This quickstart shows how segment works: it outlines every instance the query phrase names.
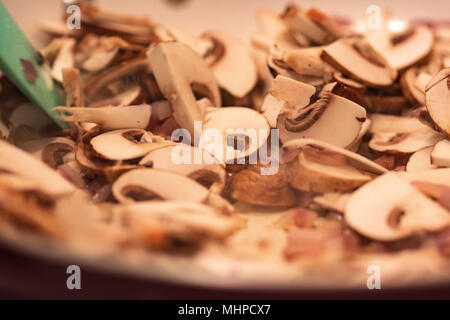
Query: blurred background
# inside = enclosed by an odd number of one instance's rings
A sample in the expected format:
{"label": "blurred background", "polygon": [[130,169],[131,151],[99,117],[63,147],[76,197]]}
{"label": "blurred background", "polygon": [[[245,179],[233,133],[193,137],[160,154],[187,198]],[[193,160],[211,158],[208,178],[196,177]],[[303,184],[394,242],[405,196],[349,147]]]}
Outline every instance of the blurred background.
{"label": "blurred background", "polygon": [[[394,19],[429,19],[446,21],[450,20],[448,13],[450,6],[450,0],[435,0],[431,1],[417,0],[285,0],[98,0],[97,3],[125,12],[151,16],[155,20],[165,25],[175,26],[197,35],[206,29],[222,29],[241,37],[244,41],[257,29],[255,11],[259,9],[271,9],[281,12],[286,4],[293,3],[306,8],[314,6],[326,12],[340,17],[361,18],[365,16],[367,7],[372,4],[392,9]],[[62,0],[1,0],[19,24],[26,32],[32,42],[36,45],[40,44],[42,35],[36,29],[36,23],[41,20],[60,18]]]}

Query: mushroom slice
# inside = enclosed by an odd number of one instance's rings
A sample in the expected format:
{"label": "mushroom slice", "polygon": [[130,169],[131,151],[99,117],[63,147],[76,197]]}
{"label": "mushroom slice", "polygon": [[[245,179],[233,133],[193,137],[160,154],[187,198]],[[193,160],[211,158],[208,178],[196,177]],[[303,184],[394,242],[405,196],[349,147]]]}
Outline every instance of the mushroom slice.
{"label": "mushroom slice", "polygon": [[153,249],[168,250],[192,250],[197,248],[209,240],[220,240],[225,238],[238,228],[234,219],[221,214],[211,208],[201,204],[189,202],[175,201],[155,201],[151,202],[143,202],[120,207],[117,209],[117,213],[126,217],[134,238],[143,245]]}
{"label": "mushroom slice", "polygon": [[335,67],[344,73],[349,75],[360,81],[372,86],[388,86],[393,83],[397,76],[396,71],[384,66],[379,65],[365,58],[353,45],[349,39],[340,39],[325,47],[324,48],[321,57],[324,61]]}
{"label": "mushroom slice", "polygon": [[162,137],[154,136],[151,133],[141,129],[125,129],[121,130],[115,130],[98,135],[90,140],[90,144],[97,154],[106,159],[113,160],[122,160],[133,159],[141,157],[153,150],[170,145],[175,144],[174,142],[164,140]]}
{"label": "mushroom slice", "polygon": [[372,37],[370,33],[378,30],[372,30],[368,34],[368,40],[373,49],[379,54],[380,54],[390,67],[396,70],[400,70],[416,63],[428,55],[432,49],[434,38],[432,31],[428,27],[422,26],[417,26],[405,37],[400,42],[393,44],[389,41],[380,41],[378,37]]}
{"label": "mushroom slice", "polygon": [[54,237],[61,237],[63,229],[61,225],[53,214],[53,207],[56,201],[55,194],[48,194],[41,189],[41,185],[30,180],[27,177],[9,174],[2,174],[0,177],[0,215],[13,222],[17,222],[19,226],[27,226]]}
{"label": "mushroom slice", "polygon": [[182,201],[186,201],[198,203],[205,201],[207,199],[209,191],[200,184],[191,179],[172,172],[154,169],[137,169],[125,173],[118,178],[114,183],[112,187],[112,191],[115,198],[122,204],[129,204],[138,201],[152,200],[156,199]]}
{"label": "mushroom slice", "polygon": [[272,96],[287,103],[287,106],[292,109],[297,108],[302,108],[308,105],[312,96],[316,93],[316,88],[308,84],[300,82],[290,78],[280,75],[278,75],[273,82],[273,85],[269,92]]}
{"label": "mushroom slice", "polygon": [[155,169],[159,169],[173,172],[193,179],[202,184],[206,184],[207,185],[216,182],[225,183],[225,170],[223,166],[219,164],[219,161],[206,151],[202,149],[179,143],[179,144],[158,149],[152,151],[141,160],[138,164],[145,166],[150,166]]}
{"label": "mushroom slice", "polygon": [[277,120],[277,127],[280,131],[280,140],[284,143],[291,140],[302,138],[312,138],[342,147],[350,145],[358,136],[362,128],[362,124],[366,118],[366,113],[365,109],[356,103],[325,90],[320,93],[317,101],[303,108],[299,108],[296,112],[283,110],[280,113]]}
{"label": "mushroom slice", "polygon": [[325,81],[323,77],[304,75],[299,74],[292,69],[284,60],[284,57],[272,52],[267,59],[267,64],[271,73],[277,75],[282,75],[293,79],[300,82],[308,84],[314,86],[319,86],[324,85]]}
{"label": "mushroom slice", "polygon": [[322,53],[323,47],[313,47],[309,48],[303,48],[299,49],[291,50],[287,52],[284,60],[294,71],[301,75],[317,76],[320,77],[324,75],[325,71],[325,65],[320,57]]}
{"label": "mushroom slice", "polygon": [[417,67],[409,67],[400,79],[401,88],[403,93],[408,100],[414,105],[425,105],[425,90],[421,90],[416,87],[417,71],[418,73]]}
{"label": "mushroom slice", "polygon": [[369,119],[365,119],[367,120],[363,122],[360,133],[358,135],[354,141],[344,148],[352,152],[357,152],[359,149],[361,145],[363,139],[365,135],[369,130],[371,125],[371,120]]}
{"label": "mushroom slice", "polygon": [[369,133],[374,134],[380,134],[388,132],[403,133],[408,133],[416,131],[420,131],[425,129],[429,129],[429,127],[421,123],[417,118],[413,117],[404,117],[392,115],[376,114],[371,114],[370,117],[372,123],[369,130]]}
{"label": "mushroom slice", "polygon": [[214,76],[204,60],[192,49],[185,45],[175,42],[168,42],[166,43],[160,43],[150,50],[148,54],[148,58],[158,84],[163,94],[172,105],[173,111],[173,116],[178,124],[189,131],[193,137],[194,133],[194,121],[202,121],[205,110],[198,105],[193,91],[196,91],[209,99],[215,107],[221,107],[221,100],[217,83]]}
{"label": "mushroom slice", "polygon": [[265,144],[270,132],[270,128],[264,116],[252,109],[243,107],[227,107],[225,108],[211,108],[206,114],[204,118],[202,135],[200,138],[199,146],[209,152],[222,163],[234,163],[254,154]]}
{"label": "mushroom slice", "polygon": [[[128,88],[122,92],[115,96],[104,99],[99,100],[89,103],[88,107],[90,108],[110,106],[131,106],[139,103],[142,99],[143,95],[143,91],[140,85],[133,85]],[[84,107],[84,104],[79,105]]]}
{"label": "mushroom slice", "polygon": [[324,44],[330,41],[330,36],[326,31],[316,24],[308,17],[306,13],[295,6],[289,6],[283,14],[283,19],[287,24],[292,32],[293,31],[299,32],[311,40],[315,43],[320,44]]}
{"label": "mushroom slice", "polygon": [[450,79],[450,68],[442,70],[431,79],[426,88],[426,106],[431,119],[440,130],[450,137]]}
{"label": "mushroom slice", "polygon": [[[293,39],[295,39],[290,33],[289,28],[285,21],[282,20],[279,15],[269,10],[259,10],[257,13],[257,19],[259,27],[264,36],[268,37],[271,42],[271,46],[275,44],[282,49],[294,49],[298,47],[298,43]],[[303,39],[305,47],[310,44],[308,39],[305,40]]]}
{"label": "mushroom slice", "polygon": [[218,42],[223,49],[223,54],[220,55],[210,67],[214,74],[220,87],[224,89],[235,97],[241,98],[247,95],[256,85],[258,78],[257,68],[249,50],[246,45],[239,40],[225,33],[217,31],[207,31],[200,37],[212,41],[213,43]]}
{"label": "mushroom slice", "polygon": [[441,140],[445,139],[445,136],[429,128],[424,128],[424,129],[412,132],[390,132],[378,133],[373,136],[369,143],[370,148],[376,151],[397,154],[404,154],[413,153],[423,148],[433,146]]}
{"label": "mushroom slice", "polygon": [[152,110],[151,105],[143,104],[144,105],[130,106],[108,106],[95,108],[77,107],[57,107],[53,109],[62,112],[60,118],[68,122],[86,122],[99,124],[104,131],[131,128],[144,129],[149,126]]}
{"label": "mushroom slice", "polygon": [[76,150],[76,145],[74,141],[68,138],[62,137],[55,137],[57,138],[52,138],[33,140],[20,144],[20,147],[24,150],[28,152],[48,165],[52,168],[55,169],[60,165],[64,163],[64,158],[68,153],[72,153]]}
{"label": "mushroom slice", "polygon": [[450,215],[446,210],[424,195],[411,185],[400,178],[394,173],[387,173],[365,185],[352,194],[347,204],[344,217],[347,224],[356,231],[365,236],[372,239],[382,241],[392,241],[402,239],[422,231],[437,231],[449,225],[450,223]]}
{"label": "mushroom slice", "polygon": [[397,172],[397,175],[406,181],[411,182],[428,182],[428,183],[444,185],[450,187],[450,168],[438,168],[436,169],[432,169],[420,171],[402,172]]}
{"label": "mushroom slice", "polygon": [[65,68],[74,68],[74,50],[76,43],[76,39],[69,38],[64,40],[62,44],[58,54],[52,66],[51,74],[53,78],[59,82],[62,82],[63,80],[62,70]]}
{"label": "mushroom slice", "polygon": [[5,141],[0,140],[0,149],[2,150],[0,153],[0,170],[13,173],[24,178],[28,179],[40,187],[39,189],[52,196],[66,194],[75,191],[75,187],[62,177],[55,171],[51,169],[44,163],[36,159],[31,155],[19,149]]}
{"label": "mushroom slice", "polygon": [[436,144],[431,152],[431,162],[434,166],[441,167],[450,167],[450,142],[447,138],[447,140],[443,140],[439,142]]}
{"label": "mushroom slice", "polygon": [[64,89],[66,93],[66,106],[71,107],[80,106],[84,106],[84,92],[83,94],[84,86],[83,81],[79,70],[75,68],[63,68],[62,71],[62,81]]}
{"label": "mushroom slice", "polygon": [[254,205],[269,206],[291,206],[295,205],[296,199],[294,191],[288,182],[288,178],[286,170],[281,167],[275,175],[261,175],[260,170],[261,164],[258,165],[251,165],[235,174],[232,178],[231,186],[230,187],[231,191],[230,195],[233,199]]}
{"label": "mushroom slice", "polygon": [[279,114],[283,108],[285,106],[286,102],[278,99],[269,93],[265,96],[265,97],[263,102],[261,106],[261,113],[263,114],[271,128],[276,128],[277,126],[277,119]]}
{"label": "mushroom slice", "polygon": [[412,154],[408,161],[406,165],[406,171],[410,172],[413,171],[421,171],[426,170],[433,169],[437,167],[431,163],[431,153],[433,149],[433,147],[428,147],[421,149]]}
{"label": "mushroom slice", "polygon": [[313,200],[314,202],[323,208],[328,210],[332,210],[340,213],[344,213],[348,200],[352,194],[348,193],[324,193],[324,194],[314,197]]}
{"label": "mushroom slice", "polygon": [[298,139],[289,142],[283,145],[282,150],[281,159],[283,163],[288,163],[289,177],[289,181],[293,187],[302,191],[323,192],[348,192],[365,183],[371,180],[373,176],[387,172],[386,169],[364,157],[341,148],[322,142],[311,139]]}
{"label": "mushroom slice", "polygon": [[135,58],[137,59],[127,60],[111,68],[105,70],[89,80],[85,87],[85,93],[88,101],[93,100],[93,98],[97,93],[109,83],[122,77],[142,71],[149,67],[148,61],[143,58]]}

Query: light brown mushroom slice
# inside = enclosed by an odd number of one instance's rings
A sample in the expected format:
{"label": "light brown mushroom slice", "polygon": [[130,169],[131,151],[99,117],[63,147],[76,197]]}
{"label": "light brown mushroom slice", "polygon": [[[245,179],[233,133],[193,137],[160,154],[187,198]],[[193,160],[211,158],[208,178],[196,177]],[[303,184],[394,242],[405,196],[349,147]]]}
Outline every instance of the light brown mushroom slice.
{"label": "light brown mushroom slice", "polygon": [[[295,39],[291,34],[288,26],[285,21],[282,20],[279,15],[269,10],[259,10],[256,15],[259,28],[263,34],[271,40],[271,41],[282,49],[294,49],[298,47],[298,43],[293,39]],[[309,44],[309,40],[303,44],[306,46],[310,45]]]}
{"label": "light brown mushroom slice", "polygon": [[299,74],[303,75],[316,76],[320,77],[324,75],[325,71],[325,65],[320,57],[322,53],[323,47],[313,47],[309,48],[296,49],[288,51],[285,57],[285,61],[293,70]]}
{"label": "light brown mushroom slice", "polygon": [[421,71],[417,76],[414,82],[414,84],[415,88],[416,88],[422,92],[425,93],[426,88],[428,83],[429,83],[432,78],[432,76],[427,72]]}
{"label": "light brown mushroom slice", "polygon": [[357,104],[345,98],[333,94],[329,91],[322,91],[317,101],[304,108],[300,108],[297,113],[281,111],[277,120],[277,127],[280,131],[280,139],[282,143],[292,140],[302,138],[309,138],[322,141],[342,147],[349,146],[358,136],[362,128],[362,124],[366,118],[366,112],[364,108]]}
{"label": "light brown mushroom slice", "polygon": [[[115,130],[98,135],[90,140],[90,144],[97,154],[106,159],[113,160],[123,160],[139,158],[147,154],[151,151],[159,148],[174,144],[175,142],[167,141],[160,137],[155,137],[150,133],[141,129],[125,129],[121,130]],[[154,142],[151,140],[155,138]]]}
{"label": "light brown mushroom slice", "polygon": [[105,131],[113,130],[134,128],[139,129],[146,129],[149,125],[152,112],[152,106],[144,103],[143,105],[131,106],[108,106],[95,108],[91,107],[57,107],[53,109],[61,112],[60,118],[68,122],[86,122],[99,124]]}
{"label": "light brown mushroom slice", "polygon": [[406,165],[406,171],[410,172],[415,171],[420,171],[432,169],[437,168],[431,162],[431,152],[433,148],[434,147],[427,147],[422,149],[421,149],[412,154],[408,161]]}
{"label": "light brown mushroom slice", "polygon": [[431,152],[431,162],[434,166],[441,167],[450,167],[450,140],[446,139],[439,142],[434,146],[432,151]]}
{"label": "light brown mushroom slice", "polygon": [[432,79],[428,84],[426,90],[426,106],[429,114],[432,120],[439,129],[450,137],[450,84],[450,68],[442,70],[432,78]]}
{"label": "light brown mushroom slice", "polygon": [[413,29],[411,33],[398,43],[393,44],[390,42],[380,41],[378,37],[374,38],[370,36],[368,38],[369,43],[371,44],[375,51],[383,57],[390,67],[396,70],[401,70],[419,61],[428,55],[432,49],[434,36],[430,28],[423,26],[418,26]]}
{"label": "light brown mushroom slice", "polygon": [[261,164],[250,165],[246,168],[234,174],[231,181],[230,190],[230,196],[235,200],[255,205],[277,207],[295,206],[296,200],[294,189],[289,185],[288,176],[284,167],[280,168],[276,174],[268,175],[260,175]]}
{"label": "light brown mushroom slice", "polygon": [[148,58],[158,84],[165,98],[171,103],[173,110],[173,116],[178,124],[183,128],[188,130],[193,137],[194,131],[194,121],[202,121],[205,111],[207,111],[198,106],[193,90],[199,92],[204,96],[208,97],[215,107],[221,107],[221,100],[217,83],[214,76],[202,58],[190,48],[180,43],[174,42],[168,42],[156,45],[148,54]]}
{"label": "light brown mushroom slice", "polygon": [[282,163],[288,163],[290,172],[289,180],[292,186],[302,191],[323,192],[348,192],[365,183],[371,180],[373,176],[387,172],[387,170],[379,165],[360,155],[326,143],[311,139],[299,139],[283,144],[281,158]]}
{"label": "light brown mushroom slice", "polygon": [[28,152],[38,159],[42,161],[51,167],[51,168],[56,169],[56,167],[64,162],[64,157],[69,153],[74,153],[76,149],[76,145],[74,141],[68,138],[62,137],[58,137],[54,138],[48,138],[28,141],[24,143],[19,144],[19,147]]}
{"label": "light brown mushroom slice", "polygon": [[224,51],[215,61],[210,67],[214,74],[220,87],[224,89],[237,98],[241,98],[247,95],[255,86],[258,79],[258,75],[256,66],[249,49],[243,42],[236,38],[223,32],[215,31],[207,31],[201,37],[207,39],[220,43]]}
{"label": "light brown mushroom slice", "polygon": [[397,175],[406,181],[411,182],[417,181],[421,182],[425,182],[444,185],[450,187],[450,168],[439,168],[435,169],[432,169],[420,171],[402,172],[397,172]]}
{"label": "light brown mushroom slice", "polygon": [[280,57],[278,53],[271,52],[267,58],[267,64],[270,71],[274,74],[278,75],[282,75],[300,82],[308,84],[314,86],[319,86],[324,85],[325,81],[323,77],[303,75],[297,73],[290,67],[287,64],[283,59],[285,57]]}
{"label": "light brown mushroom slice", "polygon": [[419,90],[415,85],[417,77],[417,73],[418,71],[416,67],[409,67],[400,79],[400,83],[401,85],[402,91],[407,99],[409,99],[412,104],[416,105],[425,105],[425,90]]}
{"label": "light brown mushroom slice", "polygon": [[[142,97],[143,93],[142,87],[139,85],[133,85],[117,95],[103,99],[91,102],[88,106],[90,108],[110,106],[131,106],[137,104],[141,97]],[[84,106],[82,103],[80,106]]]}
{"label": "light brown mushroom slice", "polygon": [[365,135],[369,130],[372,122],[370,119],[366,119],[363,123],[360,132],[353,142],[344,148],[352,152],[357,152],[361,145],[363,139]]}
{"label": "light brown mushroom slice", "polygon": [[294,6],[290,6],[283,15],[283,19],[289,27],[291,31],[295,31],[299,32],[304,35],[315,43],[320,44],[324,44],[329,42],[330,36],[327,31],[326,31],[317,25],[309,18],[305,12]]}
{"label": "light brown mushroom slice", "polygon": [[83,70],[93,73],[99,72],[107,67],[114,59],[119,51],[119,47],[115,46],[109,50],[95,50],[88,59],[85,60],[82,65]]}
{"label": "light brown mushroom slice", "polygon": [[107,69],[93,77],[87,83],[85,87],[85,92],[86,96],[89,101],[93,99],[97,93],[109,83],[122,77],[139,72],[140,71],[145,71],[149,66],[148,61],[144,58],[135,58],[137,59],[127,60],[116,66]]}
{"label": "light brown mushroom slice", "polygon": [[154,201],[148,202],[137,203],[119,207],[116,212],[127,219],[135,241],[139,241],[143,245],[154,249],[175,250],[191,250],[203,245],[205,241],[218,240],[225,238],[238,228],[234,219],[220,214],[221,213],[210,207],[201,204],[183,201]]}
{"label": "light brown mushroom slice", "polygon": [[346,222],[350,227],[366,237],[376,240],[383,241],[393,241],[408,237],[418,232],[427,231],[437,231],[449,225],[450,225],[450,214],[446,210],[424,195],[411,185],[400,178],[394,173],[388,173],[368,183],[352,194],[347,204],[344,217]]}
{"label": "light brown mushroom slice", "polygon": [[287,106],[291,108],[291,109],[304,107],[308,105],[312,96],[317,92],[315,87],[305,83],[300,82],[282,75],[278,75],[273,82],[273,85],[269,92],[272,96],[287,103]]}
{"label": "light brown mushroom slice", "polygon": [[324,194],[314,197],[313,200],[314,202],[323,208],[328,210],[332,210],[340,213],[344,213],[347,202],[351,195],[351,193],[324,193]]}
{"label": "light brown mushroom slice", "polygon": [[76,40],[71,38],[67,38],[61,46],[61,47],[57,56],[52,66],[51,74],[53,78],[59,82],[62,82],[63,80],[62,70],[65,68],[74,68],[74,51],[76,43]]}
{"label": "light brown mushroom slice", "polygon": [[392,115],[378,114],[374,113],[369,115],[372,122],[371,127],[370,125],[369,133],[374,134],[390,132],[402,133],[406,133],[428,129],[429,127],[421,123],[418,119],[414,117],[409,117]]}
{"label": "light brown mushroom slice", "polygon": [[63,68],[62,71],[62,80],[64,89],[66,93],[66,106],[69,107],[80,106],[84,106],[84,86],[82,78],[80,73],[78,69],[74,68]]}
{"label": "light brown mushroom slice", "polygon": [[429,128],[426,128],[412,132],[390,132],[378,133],[373,136],[369,143],[370,148],[376,151],[397,154],[404,154],[413,153],[423,148],[433,146],[437,143],[445,138],[445,136]]}
{"label": "light brown mushroom slice", "polygon": [[325,47],[324,48],[321,57],[324,61],[337,68],[344,73],[350,75],[360,81],[372,86],[388,86],[392,84],[397,77],[397,73],[393,70],[387,67],[378,65],[370,61],[364,57],[353,47],[352,42],[346,39],[340,39]]}
{"label": "light brown mushroom slice", "polygon": [[175,173],[167,171],[154,169],[137,169],[125,173],[118,178],[114,183],[112,187],[112,191],[115,198],[122,204],[129,204],[138,201],[159,199],[164,200],[185,201],[199,203],[207,199],[209,191],[200,184],[191,179]]}
{"label": "light brown mushroom slice", "polygon": [[50,195],[60,195],[70,193],[75,191],[75,187],[57,173],[42,162],[36,159],[31,155],[0,139],[0,147],[2,151],[0,154],[0,169],[28,179],[37,184],[42,190]]}
{"label": "light brown mushroom slice", "polygon": [[141,160],[138,164],[145,166],[150,166],[155,169],[159,169],[169,171],[192,178],[199,182],[212,183],[216,182],[223,183],[225,182],[225,170],[223,166],[219,164],[219,161],[213,157],[210,153],[205,150],[198,148],[182,144],[178,144],[176,145],[170,146],[152,151]]}
{"label": "light brown mushroom slice", "polygon": [[227,107],[225,108],[211,108],[206,114],[203,120],[203,130],[200,139],[199,146],[209,152],[222,163],[234,162],[254,154],[265,144],[270,132],[270,128],[264,116],[252,109],[244,107]]}
{"label": "light brown mushroom slice", "polygon": [[278,99],[269,93],[265,96],[265,97],[261,106],[261,113],[263,114],[271,128],[276,128],[277,126],[277,119],[279,114],[283,108],[285,106],[286,102]]}

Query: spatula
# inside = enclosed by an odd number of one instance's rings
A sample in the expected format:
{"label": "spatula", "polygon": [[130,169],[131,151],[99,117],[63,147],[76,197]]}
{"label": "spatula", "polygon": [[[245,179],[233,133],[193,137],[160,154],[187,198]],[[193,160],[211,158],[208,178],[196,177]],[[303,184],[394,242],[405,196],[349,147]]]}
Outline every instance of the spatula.
{"label": "spatula", "polygon": [[[38,64],[36,52],[22,31],[8,12],[0,1],[0,69],[15,86],[29,99],[37,106],[41,108],[50,118],[62,128],[69,128],[68,124],[62,120],[58,118],[58,112],[52,110],[53,107],[61,105],[61,99],[56,86],[52,78],[47,70]],[[30,117],[34,116],[30,113]]]}

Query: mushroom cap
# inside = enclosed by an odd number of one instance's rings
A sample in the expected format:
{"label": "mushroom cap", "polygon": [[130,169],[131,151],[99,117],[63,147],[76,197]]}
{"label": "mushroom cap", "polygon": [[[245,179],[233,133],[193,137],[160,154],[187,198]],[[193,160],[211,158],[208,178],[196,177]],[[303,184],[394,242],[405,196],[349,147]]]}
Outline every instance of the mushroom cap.
{"label": "mushroom cap", "polygon": [[152,195],[165,200],[186,201],[199,203],[205,201],[208,196],[208,189],[193,180],[178,174],[168,171],[153,169],[137,169],[125,173],[118,178],[114,183],[112,187],[112,192],[114,196],[120,203],[127,204],[135,202],[133,198],[129,196],[129,193],[134,191],[138,193],[142,190],[144,190]]}
{"label": "mushroom cap", "polygon": [[249,49],[246,45],[238,39],[226,33],[218,31],[207,31],[201,37],[220,42],[224,49],[224,52],[222,56],[210,66],[220,86],[234,96],[238,98],[241,98],[247,95],[256,85],[258,78],[258,74],[256,66]]}
{"label": "mushroom cap", "polygon": [[394,173],[387,173],[366,184],[353,193],[348,201],[344,215],[346,223],[352,228],[361,234],[369,238],[382,241],[392,241],[404,238],[421,231],[437,231],[449,225],[450,225],[450,214],[444,209]]}
{"label": "mushroom cap", "polygon": [[388,67],[380,66],[363,57],[346,39],[340,39],[325,47],[322,53],[322,59],[341,70],[344,73],[348,74],[365,83],[372,86],[388,86],[392,84],[397,76],[396,72],[389,68]]}
{"label": "mushroom cap", "polygon": [[[242,107],[228,107],[217,109],[213,108],[209,110],[205,116],[203,123],[203,131],[200,139],[199,146],[209,152],[222,163],[247,157],[255,153],[265,142],[270,133],[270,128],[265,117],[253,109]],[[245,150],[239,150],[235,149],[235,145],[236,139],[244,144]],[[220,138],[222,141],[215,141]],[[220,146],[223,146],[219,151]]]}
{"label": "mushroom cap", "polygon": [[202,95],[208,97],[215,107],[221,107],[221,99],[217,82],[212,72],[209,68],[206,63],[194,50],[187,46],[177,42],[168,42],[156,44],[148,53],[148,59],[159,87],[162,93],[171,104],[173,109],[173,116],[178,124],[189,131],[193,137],[194,133],[194,121],[201,121],[206,110],[198,105],[193,89],[201,91]]}
{"label": "mushroom cap", "polygon": [[450,89],[449,82],[450,68],[442,70],[431,79],[426,88],[426,106],[429,114],[432,120],[439,129],[443,132],[450,137]]}

